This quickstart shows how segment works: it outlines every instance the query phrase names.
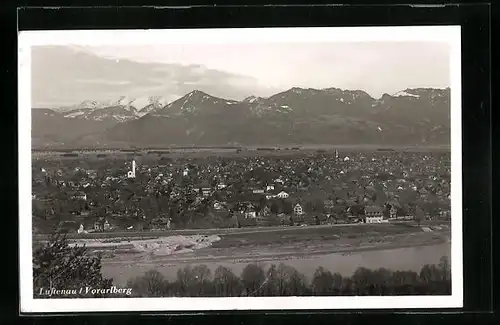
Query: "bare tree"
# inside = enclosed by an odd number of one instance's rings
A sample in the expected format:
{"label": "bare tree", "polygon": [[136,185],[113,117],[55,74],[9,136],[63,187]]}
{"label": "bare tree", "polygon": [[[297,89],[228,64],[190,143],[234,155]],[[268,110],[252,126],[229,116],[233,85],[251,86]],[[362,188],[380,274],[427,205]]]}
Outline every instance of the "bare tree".
{"label": "bare tree", "polygon": [[127,286],[131,288],[134,296],[147,297],[160,297],[165,295],[166,291],[166,281],[163,276],[159,271],[155,270],[148,270],[143,276],[137,277],[135,279],[128,281]]}
{"label": "bare tree", "polygon": [[216,270],[214,276],[214,283],[216,296],[230,296],[228,297],[236,296],[240,296],[243,290],[243,286],[239,278],[229,269],[220,265]]}

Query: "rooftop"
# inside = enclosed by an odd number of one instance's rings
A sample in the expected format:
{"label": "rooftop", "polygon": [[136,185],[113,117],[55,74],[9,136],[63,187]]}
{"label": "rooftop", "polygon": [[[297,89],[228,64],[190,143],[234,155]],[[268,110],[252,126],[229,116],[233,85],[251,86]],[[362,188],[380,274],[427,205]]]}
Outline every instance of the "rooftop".
{"label": "rooftop", "polygon": [[376,206],[367,206],[365,209],[365,213],[378,213],[382,212],[382,209],[380,207]]}

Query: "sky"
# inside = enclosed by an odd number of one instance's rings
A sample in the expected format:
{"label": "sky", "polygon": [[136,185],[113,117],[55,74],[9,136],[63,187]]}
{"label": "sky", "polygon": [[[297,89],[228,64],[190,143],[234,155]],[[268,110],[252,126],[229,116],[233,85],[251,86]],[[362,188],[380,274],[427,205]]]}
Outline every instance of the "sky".
{"label": "sky", "polygon": [[32,107],[53,107],[76,104],[84,100],[106,100],[125,96],[144,99],[150,96],[161,96],[170,102],[197,88],[218,97],[240,100],[252,95],[266,97],[293,87],[314,88],[320,89],[332,87],[365,91],[377,99],[385,93],[392,94],[407,88],[427,87],[444,88],[450,86],[449,44],[441,42],[401,42],[376,41],[372,42],[327,42],[261,43],[126,45],[98,46],[33,46],[32,51]]}

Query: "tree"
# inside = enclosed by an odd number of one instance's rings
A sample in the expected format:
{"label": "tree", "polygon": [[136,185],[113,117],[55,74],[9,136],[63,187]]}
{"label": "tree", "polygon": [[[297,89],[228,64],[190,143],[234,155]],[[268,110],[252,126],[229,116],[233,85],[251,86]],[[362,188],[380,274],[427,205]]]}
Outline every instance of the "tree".
{"label": "tree", "polygon": [[261,196],[259,199],[259,203],[258,206],[259,210],[262,210],[267,204],[267,200],[265,196]]}
{"label": "tree", "polygon": [[373,289],[375,289],[377,294],[381,294],[383,290],[387,290],[385,289],[390,286],[393,278],[393,273],[392,271],[385,268],[380,268],[378,269],[373,271],[371,276],[372,278],[370,282],[370,286],[371,285]]}
{"label": "tree", "polygon": [[280,263],[276,270],[276,274],[279,281],[279,286],[280,290],[276,293],[281,296],[296,296],[303,295],[307,290],[306,280],[304,275],[300,274],[296,269],[290,266]]}
{"label": "tree", "polygon": [[271,213],[276,214],[280,213],[280,207],[279,203],[275,200],[274,199],[271,203],[270,207],[271,211]]}
{"label": "tree", "polygon": [[330,294],[333,290],[333,280],[334,282],[333,276],[331,272],[326,270],[322,267],[318,267],[314,274],[312,282],[312,289],[314,294],[319,295],[326,295]]}
{"label": "tree", "polygon": [[284,287],[282,278],[278,276],[278,273],[276,265],[272,264],[269,268],[266,275],[267,281],[261,290],[262,296],[278,296],[282,295],[283,289]]}
{"label": "tree", "polygon": [[442,276],[442,280],[445,281],[450,281],[451,279],[451,268],[449,260],[447,256],[443,256],[440,258],[439,265],[440,266],[438,266]]}
{"label": "tree", "polygon": [[298,296],[303,295],[308,292],[308,287],[306,279],[304,275],[299,272],[293,267],[282,264],[280,264],[279,269],[282,268],[284,272],[279,272],[285,276],[286,289],[284,293],[285,295],[294,296]]}
{"label": "tree", "polygon": [[192,268],[189,266],[187,266],[182,269],[179,269],[177,273],[177,282],[176,280],[177,288],[177,293],[182,296],[190,296],[191,292],[191,289],[197,281],[196,280],[195,276],[192,271]]}
{"label": "tree", "polygon": [[449,295],[451,291],[451,283],[449,273],[442,272],[449,269],[448,257],[442,257],[439,265],[425,265],[422,269],[420,275],[412,271],[393,271],[383,268],[372,270],[362,267],[358,268],[351,277],[344,277],[338,273],[333,274],[322,267],[317,268],[311,283],[307,283],[305,277],[295,269],[282,263],[277,266],[272,264],[266,273],[263,268],[256,264],[247,265],[239,278],[228,268],[220,266],[215,272],[214,280],[210,282],[210,269],[204,265],[192,267],[188,266],[178,271],[177,281],[172,283],[165,281],[157,271],[151,271],[142,276],[128,282],[136,295],[143,296],[169,296],[175,293],[182,296],[217,296],[222,297],[249,296],[295,296],[326,295],[330,296],[339,295],[438,295],[442,294]]}
{"label": "tree", "polygon": [[311,201],[306,201],[305,206],[305,211],[308,213],[313,213],[315,210],[315,202]]}
{"label": "tree", "polygon": [[165,295],[167,287],[167,282],[162,274],[156,270],[148,270],[144,275],[128,281],[127,286],[132,289],[134,296],[143,297],[160,297]]}
{"label": "tree", "polygon": [[358,267],[351,278],[355,287],[356,293],[358,295],[363,295],[368,293],[367,290],[369,290],[370,285],[373,284],[373,271],[364,267]]}
{"label": "tree", "polygon": [[247,296],[252,296],[257,295],[257,291],[261,288],[264,283],[266,279],[265,273],[262,267],[256,264],[248,264],[243,270],[241,275],[241,279]]}
{"label": "tree", "polygon": [[344,289],[344,285],[345,279],[340,273],[337,272],[333,274],[333,293],[339,293]]}
{"label": "tree", "polygon": [[415,221],[416,221],[419,226],[424,219],[424,214],[422,210],[419,206],[416,206],[415,209]]}
{"label": "tree", "polygon": [[323,200],[320,199],[316,199],[315,201],[314,208],[314,212],[319,213],[324,213],[326,209],[325,210],[325,205]]}
{"label": "tree", "polygon": [[239,278],[229,269],[220,265],[215,272],[214,278],[214,282],[215,292],[216,296],[235,297],[240,296],[242,292],[243,288],[242,284]]}
{"label": "tree", "polygon": [[63,289],[68,290],[89,287],[97,289],[104,289],[109,288],[112,284],[112,279],[104,278],[101,272],[101,260],[100,256],[90,256],[88,249],[84,246],[70,246],[68,241],[65,235],[60,233],[54,233],[46,244],[40,246],[33,252],[33,284],[35,297],[39,295],[41,289]]}
{"label": "tree", "polygon": [[289,200],[284,200],[283,203],[283,213],[288,214],[292,214],[293,212],[293,203]]}
{"label": "tree", "polygon": [[437,198],[429,198],[429,201],[427,202],[423,205],[423,209],[426,213],[434,218],[439,216],[439,203]]}
{"label": "tree", "polygon": [[417,285],[419,281],[419,276],[416,272],[410,271],[395,271],[397,272],[393,272],[391,279],[391,285],[394,286]]}
{"label": "tree", "polygon": [[423,282],[428,284],[434,282],[439,281],[441,277],[440,272],[440,270],[434,265],[424,265],[421,270],[420,273],[420,278]]}
{"label": "tree", "polygon": [[192,269],[192,273],[194,278],[194,284],[190,291],[193,294],[197,296],[203,296],[210,295],[212,291],[211,270],[205,265],[198,265]]}

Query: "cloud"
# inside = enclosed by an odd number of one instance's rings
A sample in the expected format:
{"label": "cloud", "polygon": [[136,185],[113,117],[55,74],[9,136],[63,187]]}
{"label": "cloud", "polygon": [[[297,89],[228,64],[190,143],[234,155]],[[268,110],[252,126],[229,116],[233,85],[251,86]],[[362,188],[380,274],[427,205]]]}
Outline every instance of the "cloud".
{"label": "cloud", "polygon": [[178,98],[195,89],[201,90],[218,97],[239,100],[251,95],[267,97],[292,87],[317,88],[333,87],[364,90],[374,97],[380,97],[384,93],[393,93],[407,88],[426,87],[448,87],[450,83],[449,45],[441,42],[325,42],[321,43],[297,43],[195,44],[140,46],[134,45],[87,47],[69,46],[37,46],[32,49],[32,101],[34,106],[49,102],[56,106],[69,102],[76,103],[86,100],[107,100],[125,96],[133,97],[160,96],[167,98]]}
{"label": "cloud", "polygon": [[125,80],[121,81],[117,80],[113,81],[114,80],[98,79],[76,79],[75,82],[78,83],[88,83],[92,84],[109,85],[127,85],[132,83],[131,81]]}
{"label": "cloud", "polygon": [[208,68],[202,65],[190,65],[159,63],[144,63],[125,59],[105,58],[74,48],[59,46],[32,47],[32,107],[54,107],[72,105],[87,100],[108,100],[125,96],[135,98],[157,96],[174,100],[195,89],[201,90],[220,97],[239,100],[256,92],[260,93],[262,89],[255,78]]}

